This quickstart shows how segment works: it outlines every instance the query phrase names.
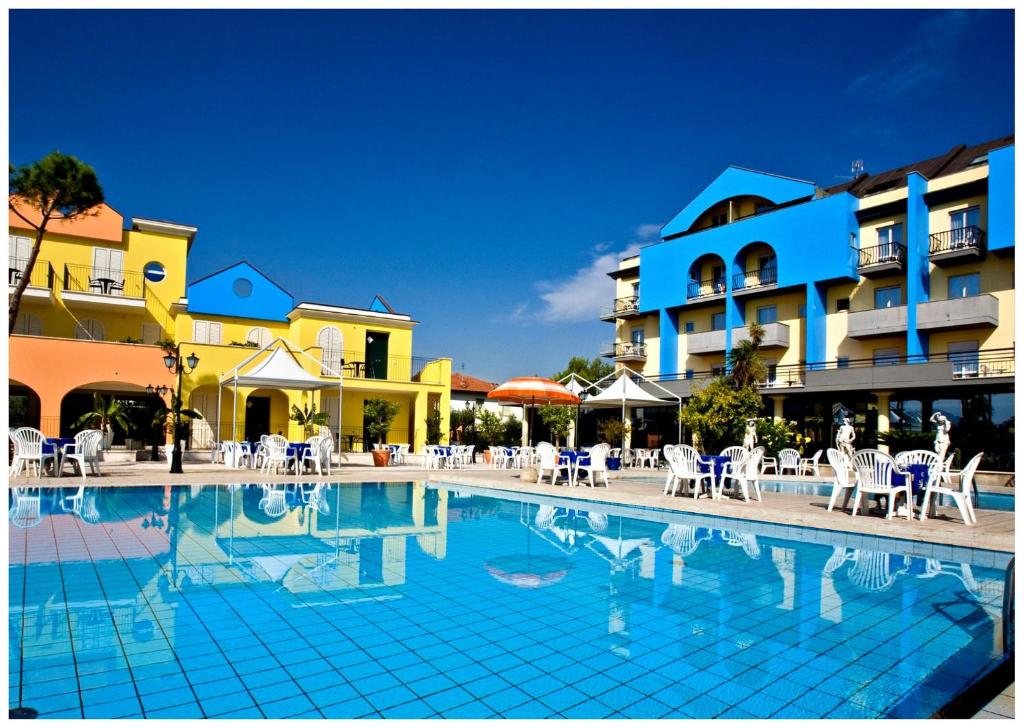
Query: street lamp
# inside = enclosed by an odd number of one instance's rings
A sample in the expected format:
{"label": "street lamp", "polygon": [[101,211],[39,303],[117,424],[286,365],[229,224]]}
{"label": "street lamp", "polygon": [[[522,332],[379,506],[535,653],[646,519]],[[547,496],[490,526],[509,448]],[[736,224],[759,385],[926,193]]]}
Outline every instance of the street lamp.
{"label": "street lamp", "polygon": [[180,343],[175,345],[173,353],[168,350],[163,358],[164,365],[170,373],[177,375],[177,388],[172,400],[173,428],[173,447],[171,461],[170,473],[175,474],[183,473],[182,466],[182,456],[183,446],[180,438],[181,422],[180,414],[181,408],[182,373],[192,373],[198,365],[199,359],[194,352],[183,360],[181,355]]}

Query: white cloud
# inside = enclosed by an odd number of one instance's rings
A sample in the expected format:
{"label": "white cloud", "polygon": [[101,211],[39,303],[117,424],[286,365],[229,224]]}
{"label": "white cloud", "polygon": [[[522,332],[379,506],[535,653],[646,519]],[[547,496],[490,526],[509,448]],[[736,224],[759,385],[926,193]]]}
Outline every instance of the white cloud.
{"label": "white cloud", "polygon": [[590,322],[596,320],[602,308],[610,306],[615,294],[615,281],[608,276],[609,272],[616,269],[622,259],[637,254],[642,244],[657,239],[661,225],[647,224],[635,227],[635,240],[618,249],[610,243],[598,243],[590,251],[593,258],[590,264],[566,278],[541,281],[536,284],[538,295],[534,305],[520,304],[514,309],[511,318],[518,321],[532,320],[547,323]]}
{"label": "white cloud", "polygon": [[954,10],[936,15],[921,23],[915,40],[894,55],[853,79],[845,90],[845,94],[863,97],[873,97],[877,101],[903,95],[931,80],[946,77],[952,68],[954,59],[953,51],[968,33],[972,15],[965,10]]}

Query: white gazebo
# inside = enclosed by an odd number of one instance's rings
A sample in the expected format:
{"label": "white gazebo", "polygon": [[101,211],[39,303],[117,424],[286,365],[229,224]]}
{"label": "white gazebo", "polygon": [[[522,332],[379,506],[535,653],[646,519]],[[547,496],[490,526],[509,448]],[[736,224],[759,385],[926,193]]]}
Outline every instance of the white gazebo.
{"label": "white gazebo", "polygon": [[[583,406],[597,408],[606,408],[621,407],[623,425],[627,424],[626,408],[664,406],[671,403],[669,400],[657,397],[640,387],[632,378],[638,378],[647,384],[662,391],[676,401],[680,412],[682,408],[682,398],[639,373],[623,370],[608,375],[594,384],[595,388],[614,376],[614,381],[596,394],[588,397]],[[677,437],[681,440],[681,421],[677,419]],[[625,433],[623,439],[623,448],[625,448]]]}
{"label": "white gazebo", "polygon": [[[337,430],[339,451],[342,416],[342,376],[340,371],[334,369],[282,337],[278,337],[248,357],[221,378],[218,385],[217,420],[214,439],[219,440],[219,420],[221,413],[221,395],[224,386],[232,386],[232,440],[237,440],[237,390],[239,385],[244,387],[307,391],[316,391],[337,387],[338,393]],[[296,361],[296,353],[316,363],[322,372],[337,378],[336,382],[309,373]],[[269,356],[257,361],[268,352]],[[242,371],[251,365],[250,369]]]}

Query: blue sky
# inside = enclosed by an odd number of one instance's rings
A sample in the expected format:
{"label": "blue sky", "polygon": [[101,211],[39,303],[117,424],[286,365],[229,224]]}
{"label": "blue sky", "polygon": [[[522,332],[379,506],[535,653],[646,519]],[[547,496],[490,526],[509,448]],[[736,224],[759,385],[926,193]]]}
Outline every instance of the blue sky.
{"label": "blue sky", "polygon": [[376,292],[422,322],[415,336],[417,354],[453,357],[455,370],[496,380],[521,374],[550,374],[574,354],[593,355],[614,329],[595,318],[614,293],[605,272],[625,253],[644,243],[727,164],[734,163],[829,184],[840,182],[856,157],[872,172],[935,155],[961,142],[978,142],[1013,132],[1013,17],[1011,12],[778,11],[520,12],[11,11],[10,148],[13,163],[25,164],[56,148],[95,165],[109,201],[124,214],[192,223],[200,229],[190,257],[190,280],[245,257],[301,299],[367,307]]}

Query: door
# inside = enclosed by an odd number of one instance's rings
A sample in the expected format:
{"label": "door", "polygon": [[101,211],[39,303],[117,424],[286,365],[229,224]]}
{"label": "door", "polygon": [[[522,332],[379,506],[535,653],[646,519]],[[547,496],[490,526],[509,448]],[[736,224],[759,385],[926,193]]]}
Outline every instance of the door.
{"label": "door", "polygon": [[[89,288],[94,292],[99,292],[109,294],[122,294],[124,281],[123,268],[123,259],[124,253],[121,249],[93,248],[93,263]],[[103,284],[102,281],[111,281],[111,284]]]}
{"label": "door", "polygon": [[388,379],[388,352],[389,334],[381,332],[368,332],[366,342],[366,379]]}
{"label": "door", "polygon": [[246,400],[245,419],[245,439],[250,442],[258,442],[261,435],[270,434],[270,397],[251,396]]}

